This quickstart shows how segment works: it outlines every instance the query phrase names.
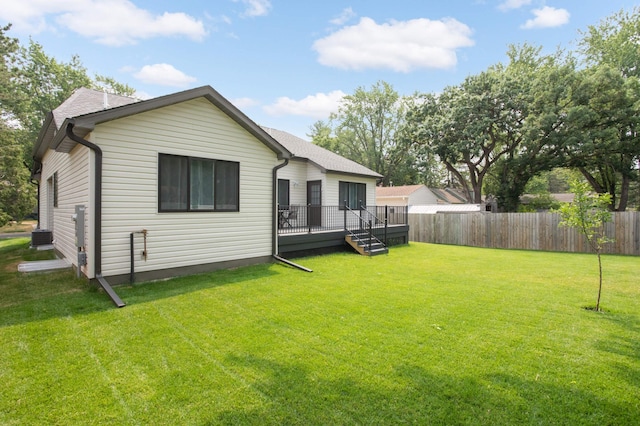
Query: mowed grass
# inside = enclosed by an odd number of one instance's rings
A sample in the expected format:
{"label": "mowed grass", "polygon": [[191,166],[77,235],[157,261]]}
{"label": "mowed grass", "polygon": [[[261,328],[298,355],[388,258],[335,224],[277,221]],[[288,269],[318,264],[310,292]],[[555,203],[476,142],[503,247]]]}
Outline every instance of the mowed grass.
{"label": "mowed grass", "polygon": [[33,256],[26,239],[0,242],[0,301],[0,424],[406,424],[504,424],[623,425],[640,424],[640,259],[636,257],[604,256],[603,314],[583,308],[596,304],[597,263],[594,255],[495,250],[414,243],[392,249],[389,255],[367,258],[346,252],[296,260],[315,271],[311,274],[280,264],[262,265],[116,289],[128,306],[117,310],[105,295],[68,273],[23,276],[14,271],[17,257]]}

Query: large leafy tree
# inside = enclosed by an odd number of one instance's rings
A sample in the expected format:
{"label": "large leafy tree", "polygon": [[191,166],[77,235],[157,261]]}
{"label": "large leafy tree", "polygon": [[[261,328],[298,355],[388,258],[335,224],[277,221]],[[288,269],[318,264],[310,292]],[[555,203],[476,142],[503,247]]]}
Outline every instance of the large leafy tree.
{"label": "large leafy tree", "polygon": [[640,8],[636,7],[630,11],[621,11],[606,18],[596,25],[589,26],[587,31],[582,32],[582,38],[579,42],[579,50],[587,67],[583,72],[583,83],[579,92],[575,93],[575,120],[584,122],[583,135],[577,157],[572,159],[580,169],[595,191],[599,193],[609,193],[611,197],[611,209],[624,211],[628,204],[630,183],[637,180],[640,163],[640,139],[638,132],[640,109],[639,97],[640,59]]}
{"label": "large leafy tree", "polygon": [[612,210],[625,211],[628,202],[630,182],[637,177],[637,166],[640,155],[640,136],[637,131],[640,124],[640,86],[636,77],[625,77],[617,70],[605,64],[580,71],[580,83],[571,95],[571,106],[567,109],[566,128],[572,130],[572,142],[568,147],[568,164],[578,168],[597,193],[609,193]]}
{"label": "large leafy tree", "polygon": [[12,79],[15,73],[15,65],[16,55],[19,49],[19,44],[17,39],[7,36],[11,26],[0,27],[0,53],[1,57],[0,64],[0,226],[13,219],[20,220],[33,208],[35,190],[29,183],[29,173],[23,162],[23,150],[18,141],[21,131],[15,127],[16,123],[12,119],[10,112],[14,94],[14,87]]}
{"label": "large leafy tree", "polygon": [[390,84],[380,80],[368,90],[359,86],[352,95],[345,96],[340,104],[338,112],[331,115],[329,122],[316,122],[311,130],[311,138],[314,143],[355,161],[383,175],[383,183],[387,185],[391,182],[398,184],[412,183],[417,174],[413,168],[414,156],[410,153],[399,134],[404,122],[405,112],[411,99],[401,97]]}
{"label": "large leafy tree", "polygon": [[75,90],[81,87],[94,88],[125,95],[133,95],[136,91],[129,86],[118,82],[112,78],[99,75],[92,79],[81,62],[79,57],[75,55],[67,62],[60,61],[46,54],[41,44],[31,40],[27,47],[20,47],[14,58],[15,65],[11,77],[11,86],[13,95],[7,103],[7,107],[13,118],[19,122],[21,128],[25,130],[23,140],[25,162],[30,160],[32,145],[48,112],[54,109],[70,96]]}
{"label": "large leafy tree", "polygon": [[32,211],[35,204],[35,186],[30,183],[30,173],[28,168],[24,164],[22,160],[22,148],[18,142],[16,137],[21,131],[8,129],[2,124],[0,124],[0,226],[5,224],[10,220],[20,221],[28,214]]}
{"label": "large leafy tree", "polygon": [[0,139],[2,151],[0,162],[0,210],[5,212],[4,217],[20,220],[33,208],[35,201],[35,186],[30,184],[28,166],[31,162],[33,144],[48,112],[54,109],[80,87],[97,88],[118,94],[131,95],[136,91],[127,85],[119,83],[112,78],[99,75],[91,78],[77,56],[73,56],[69,62],[62,62],[46,54],[40,44],[32,40],[27,47],[20,46],[18,40],[7,35],[11,26],[0,27]]}
{"label": "large leafy tree", "polygon": [[552,55],[540,56],[539,50],[526,46],[520,49],[511,48],[510,53],[512,60],[511,67],[523,82],[521,86],[524,93],[522,102],[527,105],[523,110],[522,140],[517,149],[511,152],[498,163],[493,174],[493,186],[484,190],[496,195],[503,210],[510,211],[517,211],[521,196],[526,190],[529,181],[539,175],[566,164],[567,145],[576,139],[575,129],[568,127],[566,122],[567,110],[571,104],[571,97],[579,83],[575,60],[561,52]]}
{"label": "large leafy tree", "polygon": [[[506,66],[499,64],[477,75],[469,76],[458,86],[447,87],[440,95],[427,94],[423,96],[422,102],[408,112],[407,121],[411,130],[413,143],[435,153],[465,192],[469,202],[480,203],[482,199],[482,190],[485,180],[496,167],[501,166],[500,174],[507,175],[522,155],[520,147],[525,140],[530,95],[531,75],[540,64],[539,49],[528,46],[514,47],[510,50],[510,63]],[[514,190],[521,192],[532,173],[528,172],[517,182],[514,175],[502,181],[519,184]],[[509,194],[514,192],[513,188],[504,188],[502,193]]]}

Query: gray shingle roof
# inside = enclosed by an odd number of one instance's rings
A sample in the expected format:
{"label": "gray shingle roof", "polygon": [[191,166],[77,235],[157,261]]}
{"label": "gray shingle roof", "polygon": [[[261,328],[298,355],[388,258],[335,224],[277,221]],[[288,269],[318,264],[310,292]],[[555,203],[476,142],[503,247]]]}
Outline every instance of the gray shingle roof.
{"label": "gray shingle roof", "polygon": [[306,159],[320,167],[324,171],[335,172],[379,178],[383,176],[368,168],[319,146],[283,131],[262,126],[265,131],[294,155],[294,157]]}
{"label": "gray shingle roof", "polygon": [[91,113],[103,110],[131,104],[140,101],[135,98],[105,93],[100,91],[86,88],[79,88],[67,99],[60,105],[52,111],[55,127],[59,129],[65,119],[72,118]]}
{"label": "gray shingle roof", "polygon": [[82,138],[94,129],[97,124],[126,117],[202,97],[209,101],[242,127],[276,153],[279,159],[290,158],[291,154],[287,149],[210,86],[204,86],[142,101],[124,96],[112,95],[106,95],[106,106],[104,92],[83,88],[77,90],[55,110],[48,114],[34,147],[34,159],[39,162],[43,157],[47,149],[54,149],[60,152],[70,152],[77,143],[67,137],[65,132],[58,131],[67,119],[74,127],[73,133]]}

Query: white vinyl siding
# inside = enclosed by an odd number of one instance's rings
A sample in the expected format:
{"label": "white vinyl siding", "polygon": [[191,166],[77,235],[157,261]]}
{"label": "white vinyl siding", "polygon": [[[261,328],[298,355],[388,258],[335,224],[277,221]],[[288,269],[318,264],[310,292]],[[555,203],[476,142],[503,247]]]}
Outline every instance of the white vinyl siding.
{"label": "white vinyl siding", "polygon": [[[205,99],[201,98],[97,125],[89,139],[103,148],[103,188],[102,271],[105,276],[125,274],[130,271],[129,248],[129,234],[147,229],[147,261],[141,259],[142,235],[135,234],[135,270],[139,272],[267,256],[271,254],[272,232],[272,168],[278,164],[275,153]],[[238,162],[240,166],[240,196],[238,212],[182,212],[158,213],[158,161],[160,153]]]}
{"label": "white vinyl siding", "polygon": [[[43,229],[47,227],[48,217],[53,217],[53,238],[55,248],[67,259],[73,264],[77,266],[77,250],[75,236],[75,223],[72,219],[77,204],[86,206],[85,227],[85,238],[84,245],[88,251],[92,246],[92,238],[89,231],[90,227],[90,217],[92,210],[92,205],[89,198],[89,188],[91,181],[91,175],[90,160],[92,156],[88,148],[78,145],[69,154],[57,152],[50,150],[45,153],[42,163],[42,179],[40,185],[40,222]],[[48,210],[53,206],[47,203],[49,186],[46,181],[57,172],[58,183],[58,207],[53,207],[53,211]],[[93,257],[89,252],[87,264],[93,267]],[[84,266],[83,273],[88,274],[88,269]]]}
{"label": "white vinyl siding", "polygon": [[290,205],[294,205],[303,206],[307,204],[306,197],[307,165],[306,162],[292,160],[283,168],[278,170],[278,179],[288,179],[290,182],[289,188],[290,192]]}

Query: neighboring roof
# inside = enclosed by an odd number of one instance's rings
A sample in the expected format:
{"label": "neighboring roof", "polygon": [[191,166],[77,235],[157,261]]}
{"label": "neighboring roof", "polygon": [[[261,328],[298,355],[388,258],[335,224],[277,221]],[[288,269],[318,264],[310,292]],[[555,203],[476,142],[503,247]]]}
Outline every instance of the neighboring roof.
{"label": "neighboring roof", "polygon": [[203,97],[221,110],[237,123],[277,154],[279,158],[291,158],[291,152],[278,142],[210,86],[201,87],[142,101],[121,96],[107,95],[107,109],[104,108],[104,93],[88,89],[79,89],[56,109],[48,114],[34,147],[34,158],[40,161],[47,149],[51,148],[61,152],[70,152],[76,143],[68,138],[64,131],[57,131],[67,127],[67,123],[74,123],[74,133],[80,137],[84,137],[99,124],[191,100]]}
{"label": "neighboring roof", "polygon": [[425,214],[448,213],[465,213],[480,212],[482,207],[478,204],[433,204],[431,205],[413,205],[408,207],[408,213],[413,214]]}
{"label": "neighboring roof", "polygon": [[335,172],[379,178],[383,176],[355,162],[305,140],[286,132],[271,128],[263,127],[265,131],[292,153],[294,154],[294,158],[302,158],[311,162],[320,168],[324,172]]}
{"label": "neighboring roof", "polygon": [[457,190],[450,188],[441,189],[431,188],[431,191],[440,199],[446,203],[453,204],[463,204],[467,203],[467,202],[463,195],[458,192]]}
{"label": "neighboring roof", "polygon": [[376,187],[376,196],[379,197],[397,198],[406,197],[423,187],[426,188],[426,185],[407,185],[403,186],[379,187]]}

